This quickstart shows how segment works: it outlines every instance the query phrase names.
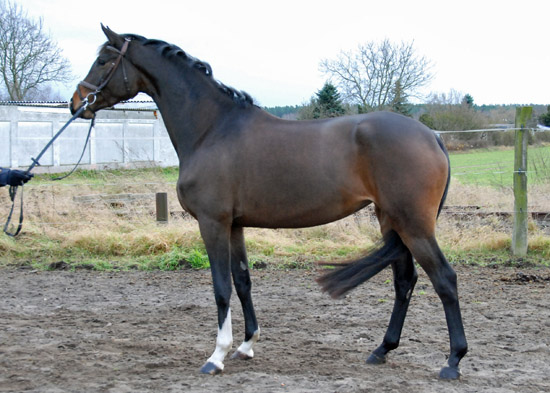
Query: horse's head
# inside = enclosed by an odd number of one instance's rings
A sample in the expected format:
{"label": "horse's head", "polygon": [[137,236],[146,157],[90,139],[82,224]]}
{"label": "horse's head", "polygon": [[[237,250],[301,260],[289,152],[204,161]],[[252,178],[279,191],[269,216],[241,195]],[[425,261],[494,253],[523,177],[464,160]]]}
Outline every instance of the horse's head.
{"label": "horse's head", "polygon": [[95,112],[106,107],[112,106],[121,101],[133,98],[140,91],[140,73],[132,63],[127,60],[127,55],[131,49],[131,39],[117,34],[108,28],[101,25],[108,40],[101,48],[98,56],[85,79],[78,84],[70,103],[70,108],[73,115],[82,105],[86,105],[86,109],[82,112],[81,117],[86,118],[92,118]]}

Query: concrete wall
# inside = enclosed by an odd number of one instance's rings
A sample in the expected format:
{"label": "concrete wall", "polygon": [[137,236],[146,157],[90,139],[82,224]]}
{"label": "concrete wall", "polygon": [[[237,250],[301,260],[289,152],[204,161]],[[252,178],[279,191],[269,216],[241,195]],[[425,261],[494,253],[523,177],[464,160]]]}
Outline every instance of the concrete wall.
{"label": "concrete wall", "polygon": [[[95,127],[92,131],[90,142],[82,160],[82,168],[97,169],[118,167],[159,166],[178,166],[178,160],[159,112],[147,111],[114,111],[104,110],[97,114]],[[49,141],[59,130],[71,116],[67,108],[56,108],[13,106],[0,106],[0,167],[25,168],[31,164],[31,157],[36,157]],[[41,167],[36,167],[34,172],[59,172],[68,170],[78,161],[84,144],[90,121],[79,120],[73,122],[59,137],[40,160]]]}

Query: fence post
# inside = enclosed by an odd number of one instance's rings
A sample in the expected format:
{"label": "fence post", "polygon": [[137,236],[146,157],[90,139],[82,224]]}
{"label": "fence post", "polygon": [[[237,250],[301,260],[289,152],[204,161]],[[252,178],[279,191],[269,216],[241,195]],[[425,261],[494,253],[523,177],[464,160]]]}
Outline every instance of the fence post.
{"label": "fence post", "polygon": [[531,118],[532,112],[532,107],[516,107],[515,127],[518,129],[515,132],[515,152],[513,182],[514,188],[514,221],[512,241],[512,252],[514,256],[525,256],[527,253],[528,242],[527,235],[528,230],[527,191],[527,158],[528,132],[525,128],[526,122]]}
{"label": "fence post", "polygon": [[169,215],[168,210],[168,206],[167,193],[165,192],[159,192],[157,193],[156,194],[156,216],[157,222],[166,223],[168,222]]}

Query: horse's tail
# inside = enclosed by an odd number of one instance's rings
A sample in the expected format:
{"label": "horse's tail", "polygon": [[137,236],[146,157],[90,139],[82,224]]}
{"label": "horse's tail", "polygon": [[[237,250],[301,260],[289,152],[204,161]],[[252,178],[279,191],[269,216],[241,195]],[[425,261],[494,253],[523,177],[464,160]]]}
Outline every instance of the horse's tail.
{"label": "horse's tail", "polygon": [[444,204],[447,197],[449,187],[451,178],[451,168],[450,163],[449,154],[445,146],[443,141],[440,136],[436,135],[436,139],[439,146],[444,153],[447,159],[448,167],[448,171],[446,184],[444,192],[438,209],[438,213],[437,215],[439,218],[439,214],[440,214]]}
{"label": "horse's tail", "polygon": [[393,262],[402,258],[408,251],[397,232],[390,230],[385,234],[382,245],[374,250],[366,256],[358,260],[345,263],[340,267],[318,278],[317,281],[321,286],[323,291],[328,292],[332,298],[336,298],[340,297],[377,274]]}

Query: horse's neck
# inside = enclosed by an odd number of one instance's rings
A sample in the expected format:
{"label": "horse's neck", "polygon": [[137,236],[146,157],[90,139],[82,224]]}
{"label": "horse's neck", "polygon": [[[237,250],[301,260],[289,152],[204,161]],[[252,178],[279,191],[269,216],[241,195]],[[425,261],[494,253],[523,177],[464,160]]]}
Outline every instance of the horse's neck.
{"label": "horse's neck", "polygon": [[[223,118],[225,109],[223,103],[223,97],[219,97],[220,92],[208,81],[198,76],[199,81],[190,81],[184,73],[179,73],[173,78],[162,75],[157,80],[157,94],[150,94],[156,103],[161,113],[171,140],[180,158],[184,155],[189,155],[200,141],[204,139],[206,134],[211,130],[216,128],[216,123]],[[191,69],[189,73],[196,72]]]}

